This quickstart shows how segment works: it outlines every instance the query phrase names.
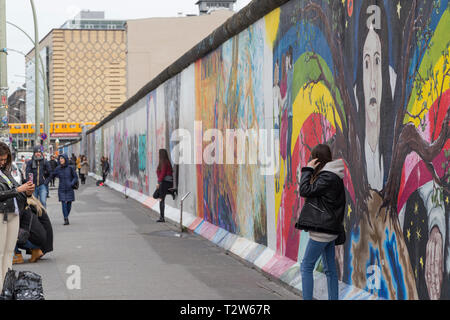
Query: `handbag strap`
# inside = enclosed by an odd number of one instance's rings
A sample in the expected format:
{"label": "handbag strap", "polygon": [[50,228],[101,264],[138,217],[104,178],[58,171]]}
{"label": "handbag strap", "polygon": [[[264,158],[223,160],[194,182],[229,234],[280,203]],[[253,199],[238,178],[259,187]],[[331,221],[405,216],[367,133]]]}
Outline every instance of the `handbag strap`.
{"label": "handbag strap", "polygon": [[31,232],[31,228],[33,219],[34,212],[33,214],[31,207],[29,205],[28,207],[30,211],[30,221],[29,225],[28,232]]}

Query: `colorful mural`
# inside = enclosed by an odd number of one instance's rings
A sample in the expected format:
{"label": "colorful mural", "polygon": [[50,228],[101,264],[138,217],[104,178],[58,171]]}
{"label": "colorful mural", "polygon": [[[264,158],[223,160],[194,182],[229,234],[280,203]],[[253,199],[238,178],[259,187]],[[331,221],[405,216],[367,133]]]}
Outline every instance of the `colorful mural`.
{"label": "colorful mural", "polygon": [[[345,183],[348,204],[344,223],[347,234],[347,243],[335,249],[340,280],[346,285],[362,289],[376,297],[387,299],[450,299],[450,191],[450,37],[450,10],[448,0],[292,0],[270,13],[151,92],[143,99],[87,137],[91,171],[98,170],[101,155],[109,156],[112,169],[110,180],[147,195],[152,194],[155,186],[158,150],[165,147],[172,155],[177,146],[172,134],[178,129],[184,129],[190,136],[190,143],[198,142],[182,157],[193,161],[177,165],[177,182],[183,193],[192,192],[188,209],[199,218],[191,224],[201,228],[225,248],[239,236],[254,244],[248,248],[254,262],[264,270],[271,270],[281,279],[290,279],[299,273],[294,264],[301,261],[309,236],[294,228],[304,201],[298,194],[299,173],[308,161],[312,147],[319,143],[329,143],[335,158],[342,158],[346,164]],[[243,149],[235,148],[229,153],[226,131],[230,130],[249,132],[262,129],[276,130],[269,149],[276,150],[280,160],[279,170],[271,177],[260,174],[261,160],[251,163],[255,141],[249,133]],[[265,248],[274,249],[277,258],[269,258]],[[236,160],[244,156],[246,161],[242,165]],[[179,202],[168,201],[175,207]]]}
{"label": "colorful mural", "polygon": [[[274,69],[274,128],[280,127],[281,171],[276,178],[277,252],[292,259],[300,259],[308,235],[293,228],[303,203],[297,194],[298,171],[307,164],[312,146],[325,141],[332,146],[335,157],[343,158],[347,166],[346,185],[348,193],[348,207],[345,223],[348,236],[346,244],[336,249],[341,280],[381,297],[389,299],[448,299],[450,290],[448,241],[449,219],[448,201],[449,193],[449,112],[450,76],[449,45],[450,11],[447,1],[291,1],[267,17],[271,22],[267,33],[273,35]],[[377,282],[371,281],[376,271]]]}
{"label": "colorful mural", "polygon": [[[264,49],[264,22],[261,21],[227,42],[222,47],[196,63],[196,120],[200,122],[203,130],[203,163],[197,166],[197,178],[198,216],[226,230],[267,246],[266,208],[265,177],[260,174],[257,163],[238,164],[237,149],[232,150],[231,161],[226,162],[227,156],[224,149],[226,129],[257,130],[262,126],[264,116],[263,93],[263,71],[264,57],[260,54]],[[251,149],[247,147],[242,150],[244,156],[250,156]]]}

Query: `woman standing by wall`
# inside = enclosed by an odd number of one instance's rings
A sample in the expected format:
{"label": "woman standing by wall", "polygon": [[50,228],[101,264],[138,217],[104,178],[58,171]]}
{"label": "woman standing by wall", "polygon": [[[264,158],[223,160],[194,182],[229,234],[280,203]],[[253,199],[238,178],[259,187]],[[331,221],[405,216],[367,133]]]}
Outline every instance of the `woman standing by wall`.
{"label": "woman standing by wall", "polygon": [[313,271],[316,263],[321,255],[323,258],[324,269],[327,279],[329,300],[338,300],[338,279],[335,261],[335,245],[342,245],[345,241],[345,231],[343,225],[346,201],[344,184],[342,179],[344,178],[344,163],[341,159],[333,161],[331,151],[328,145],[320,144],[311,150],[311,159],[307,166],[303,168],[299,187],[300,196],[306,198],[301,214],[295,228],[309,232],[310,237],[301,266],[303,296],[304,300],[313,300]]}
{"label": "woman standing by wall", "polygon": [[164,212],[165,210],[165,198],[168,193],[172,195],[174,200],[177,192],[173,188],[173,171],[171,163],[169,159],[168,153],[166,149],[159,149],[159,164],[157,170],[158,181],[156,194],[160,200],[160,219],[156,222],[165,222]]}
{"label": "woman standing by wall", "polygon": [[35,187],[32,181],[29,181],[20,187],[11,174],[11,168],[12,158],[10,148],[4,143],[0,141],[0,230],[0,273],[0,293],[3,286],[3,281],[7,272],[12,266],[13,257],[19,229],[19,213],[24,210],[27,202],[27,198],[33,194]]}

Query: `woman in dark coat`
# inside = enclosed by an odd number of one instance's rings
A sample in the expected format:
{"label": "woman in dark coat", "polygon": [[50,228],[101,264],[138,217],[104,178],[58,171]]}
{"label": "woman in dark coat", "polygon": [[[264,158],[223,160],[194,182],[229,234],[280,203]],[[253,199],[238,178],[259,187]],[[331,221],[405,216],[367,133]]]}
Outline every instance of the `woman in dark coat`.
{"label": "woman in dark coat", "polygon": [[[53,251],[53,232],[51,222],[45,209],[37,198],[32,196],[27,199],[27,205],[24,210],[20,212],[20,228],[26,230],[30,230],[30,235],[27,243],[21,246],[17,246],[22,249],[30,250],[33,254],[33,250],[38,250],[39,254],[32,255],[32,256],[29,262],[36,262],[44,255],[52,251]],[[29,227],[31,222],[31,228]]]}
{"label": "woman in dark coat", "polygon": [[73,201],[75,201],[75,196],[74,187],[78,182],[78,177],[75,170],[73,166],[69,165],[69,161],[67,155],[60,155],[58,158],[59,165],[52,173],[48,179],[49,181],[54,177],[58,177],[59,179],[58,197],[60,202],[62,203],[62,207],[64,218],[64,225],[69,225],[69,217]]}

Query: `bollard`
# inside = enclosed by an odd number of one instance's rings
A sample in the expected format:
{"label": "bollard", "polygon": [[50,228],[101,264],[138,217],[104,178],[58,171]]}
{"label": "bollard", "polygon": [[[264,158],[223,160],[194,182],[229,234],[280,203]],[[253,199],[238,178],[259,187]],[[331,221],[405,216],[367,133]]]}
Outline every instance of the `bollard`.
{"label": "bollard", "polygon": [[183,232],[183,205],[184,201],[191,193],[192,192],[188,192],[181,200],[181,204],[180,219],[180,228],[182,234]]}

